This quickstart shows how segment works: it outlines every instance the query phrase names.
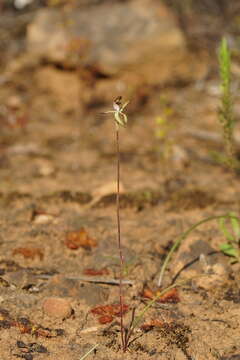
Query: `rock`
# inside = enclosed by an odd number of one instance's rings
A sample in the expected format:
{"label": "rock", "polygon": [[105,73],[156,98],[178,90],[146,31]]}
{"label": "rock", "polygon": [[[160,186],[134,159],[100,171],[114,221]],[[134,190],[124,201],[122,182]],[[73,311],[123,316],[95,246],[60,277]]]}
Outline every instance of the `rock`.
{"label": "rock", "polygon": [[15,271],[14,271],[6,273],[3,277],[3,279],[9,283],[10,285],[19,289],[27,288],[31,286],[36,286],[38,282],[37,278],[29,272],[24,269],[21,270]]}
{"label": "rock", "polygon": [[172,13],[162,3],[151,0],[145,1],[138,0],[129,2],[118,2],[110,4],[103,2],[95,6],[85,7],[81,9],[74,9],[62,12],[57,9],[46,8],[40,9],[27,30],[27,48],[31,58],[35,58],[66,67],[75,68],[81,66],[94,67],[99,74],[114,75],[123,70],[145,76],[152,84],[164,80],[171,80],[178,75],[191,77],[201,75],[193,67],[194,62],[187,50],[184,37],[178,26]]}
{"label": "rock", "polygon": [[[183,240],[178,250],[175,258],[171,265],[171,268],[174,269],[174,276],[178,273],[188,264],[189,264],[188,270],[189,268],[195,272],[196,267],[200,268],[199,267],[199,256],[202,254],[206,255],[214,252],[214,249],[206,242],[202,240],[196,239],[196,235],[195,237],[193,233],[191,237],[190,236]],[[194,264],[192,262],[195,260]]]}
{"label": "rock", "polygon": [[[115,181],[104,184],[93,191],[92,196],[93,199],[89,205],[91,207],[103,198],[108,195],[116,194],[117,190],[117,184]],[[120,181],[119,186],[119,191],[120,193],[124,193],[125,190],[123,185]]]}
{"label": "rock", "polygon": [[45,159],[37,159],[36,164],[35,162],[36,169],[36,173],[37,175],[45,177],[54,174],[55,170],[54,166],[53,166],[52,162],[49,161]]}
{"label": "rock", "polygon": [[47,285],[45,286],[44,291],[45,296],[54,297],[70,297],[76,299],[78,299],[83,302],[90,306],[95,306],[104,302],[108,300],[109,293],[109,289],[98,284],[90,283],[83,282],[76,279],[72,279],[59,274],[52,277],[49,281]]}
{"label": "rock", "polygon": [[225,283],[227,283],[228,279],[229,272],[227,268],[227,267],[222,264],[218,263],[215,264],[211,266],[208,266],[208,272],[207,272],[201,277],[194,279],[194,283],[195,283],[197,287],[200,287],[206,290],[208,290],[218,287],[216,286],[221,286]]}
{"label": "rock", "polygon": [[27,45],[29,50],[34,54],[47,59],[51,61],[57,62],[61,62],[65,60],[66,54],[67,42],[68,44],[67,34],[65,30],[64,25],[61,20],[61,13],[53,10],[43,9],[38,12],[36,17],[32,23],[28,26],[27,33]]}
{"label": "rock", "polygon": [[49,297],[44,300],[42,305],[43,311],[47,316],[58,318],[65,319],[71,316],[73,310],[71,306],[70,301],[66,299],[58,297]]}
{"label": "rock", "polygon": [[171,150],[172,150],[171,159],[173,163],[174,168],[177,170],[184,170],[182,169],[189,165],[190,161],[189,157],[186,150],[184,148],[174,144]]}
{"label": "rock", "polygon": [[9,108],[13,110],[17,110],[21,108],[22,107],[22,103],[23,103],[21,98],[19,96],[15,95],[12,95],[7,99],[6,104]]}
{"label": "rock", "polygon": [[14,5],[17,10],[21,10],[22,9],[33,2],[33,0],[15,0],[14,3]]}
{"label": "rock", "polygon": [[34,222],[37,224],[47,224],[51,222],[52,222],[53,218],[53,216],[49,215],[41,214],[37,216],[36,217]]}
{"label": "rock", "polygon": [[37,87],[41,92],[46,92],[51,95],[50,100],[53,103],[55,103],[58,109],[63,112],[67,112],[76,111],[79,106],[80,83],[77,77],[73,72],[67,71],[62,71],[58,69],[52,68],[51,66],[47,66],[37,70],[35,74],[35,79]]}
{"label": "rock", "polygon": [[42,212],[43,213],[39,212],[39,213],[34,214],[33,222],[36,224],[40,225],[44,224],[55,223],[57,222],[57,218],[54,215]]}

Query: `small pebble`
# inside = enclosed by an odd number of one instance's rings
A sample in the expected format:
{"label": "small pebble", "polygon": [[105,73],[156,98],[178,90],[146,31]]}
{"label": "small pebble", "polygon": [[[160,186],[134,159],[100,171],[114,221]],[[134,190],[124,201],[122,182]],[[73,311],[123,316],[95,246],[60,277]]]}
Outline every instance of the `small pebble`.
{"label": "small pebble", "polygon": [[54,220],[54,216],[47,214],[40,214],[36,215],[34,219],[34,223],[39,224],[47,224],[53,221]]}
{"label": "small pebble", "polygon": [[16,343],[18,348],[25,348],[28,346],[22,341],[17,341],[17,343]]}
{"label": "small pebble", "polygon": [[43,353],[47,353],[48,352],[47,348],[42,345],[36,343],[32,343],[30,344],[29,345],[29,346],[31,350],[31,352]]}
{"label": "small pebble", "polygon": [[215,288],[219,286],[223,286],[224,283],[227,283],[229,274],[228,267],[225,265],[218,263],[209,266],[210,271],[208,275],[206,276],[200,277],[198,278],[194,281],[197,286],[202,288],[206,290],[209,290]]}
{"label": "small pebble", "polygon": [[29,353],[25,354],[21,356],[26,360],[33,360],[33,355]]}
{"label": "small pebble", "polygon": [[56,170],[51,161],[48,160],[43,158],[37,158],[35,162],[35,171],[37,176],[39,176],[46,177],[51,175],[55,173],[55,169]]}
{"label": "small pebble", "polygon": [[63,298],[55,297],[50,297],[45,299],[42,306],[43,308],[44,313],[52,317],[64,319],[70,317],[73,311],[73,310],[70,304],[69,300]]}
{"label": "small pebble", "polygon": [[7,100],[7,106],[12,109],[15,110],[21,108],[22,104],[22,102],[21,98],[16,95],[14,95],[10,96]]}

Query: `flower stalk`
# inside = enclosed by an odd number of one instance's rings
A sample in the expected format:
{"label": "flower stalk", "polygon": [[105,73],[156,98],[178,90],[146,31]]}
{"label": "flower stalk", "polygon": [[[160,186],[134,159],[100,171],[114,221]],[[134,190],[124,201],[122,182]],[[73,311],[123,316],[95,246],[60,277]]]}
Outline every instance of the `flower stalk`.
{"label": "flower stalk", "polygon": [[106,111],[105,114],[111,113],[114,115],[116,135],[116,145],[117,167],[117,185],[116,204],[117,226],[117,239],[119,255],[120,263],[119,286],[119,291],[120,313],[120,324],[121,338],[122,350],[125,352],[127,348],[126,343],[125,330],[123,322],[123,307],[124,303],[123,296],[123,280],[124,260],[122,248],[121,233],[120,208],[120,155],[119,134],[119,130],[120,126],[126,127],[128,119],[126,114],[123,112],[125,108],[129,102],[125,102],[122,106],[122,97],[120,96],[114,100],[113,105],[114,110]]}

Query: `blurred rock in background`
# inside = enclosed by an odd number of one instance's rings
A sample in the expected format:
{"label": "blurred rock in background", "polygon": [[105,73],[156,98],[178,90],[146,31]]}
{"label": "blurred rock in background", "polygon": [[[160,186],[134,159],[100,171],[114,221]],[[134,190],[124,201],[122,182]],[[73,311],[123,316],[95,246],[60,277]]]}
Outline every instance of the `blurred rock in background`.
{"label": "blurred rock in background", "polygon": [[221,37],[225,35],[236,38],[240,35],[240,1],[214,0],[164,0],[165,4],[170,7],[177,17],[179,25],[186,37],[188,45],[194,50],[199,49],[214,50],[218,44]]}
{"label": "blurred rock in background", "polygon": [[16,10],[16,2],[3,2],[1,11],[5,15],[0,18],[0,25],[2,29],[0,37],[0,48],[3,55],[0,61],[7,68],[9,76],[26,71],[34,74],[33,80],[36,86],[36,91],[47,92],[52,98],[52,103],[58,104],[62,111],[72,112],[76,106],[89,109],[101,106],[110,100],[113,96],[123,92],[130,97],[133,93],[140,97],[135,106],[146,100],[151,87],[177,84],[182,85],[205,78],[211,69],[212,55],[216,53],[216,47],[223,34],[227,34],[234,45],[238,46],[240,4],[221,0],[204,1],[178,0],[127,0],[123,1],[95,0],[32,0]]}

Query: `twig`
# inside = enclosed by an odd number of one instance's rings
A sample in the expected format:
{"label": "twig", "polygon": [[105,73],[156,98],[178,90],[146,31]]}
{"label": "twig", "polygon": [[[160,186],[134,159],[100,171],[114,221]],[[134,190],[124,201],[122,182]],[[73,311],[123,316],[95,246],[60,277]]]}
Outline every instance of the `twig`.
{"label": "twig", "polygon": [[[113,285],[118,285],[120,284],[120,280],[116,279],[100,277],[82,276],[69,276],[65,277],[64,278],[64,279],[71,280],[77,280],[85,282],[97,283],[101,283]],[[34,275],[37,277],[43,279],[48,279],[52,277],[54,275],[48,275],[42,274],[44,275]],[[134,281],[125,279],[122,282],[122,284],[127,285],[133,285],[134,283]]]}
{"label": "twig", "polygon": [[[75,279],[88,282],[98,283],[102,283],[114,285],[120,285],[120,279],[111,279],[96,277],[93,278],[89,277],[85,276],[87,277],[79,277],[73,278],[75,277],[68,278],[71,279]],[[127,285],[133,285],[134,283],[134,281],[124,279],[123,281],[122,279],[122,284]]]}
{"label": "twig", "polygon": [[78,360],[83,360],[92,352],[97,348],[98,344],[95,345],[86,353]]}

